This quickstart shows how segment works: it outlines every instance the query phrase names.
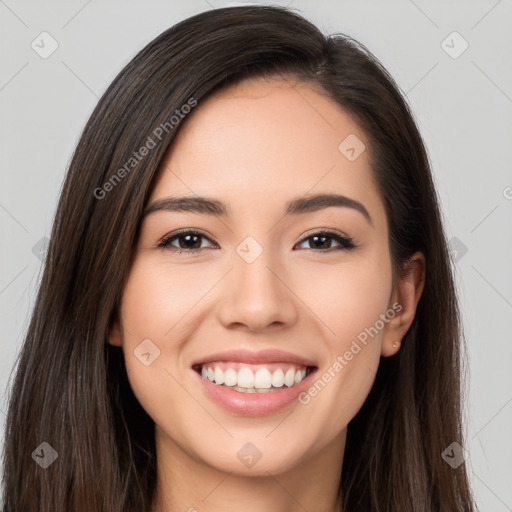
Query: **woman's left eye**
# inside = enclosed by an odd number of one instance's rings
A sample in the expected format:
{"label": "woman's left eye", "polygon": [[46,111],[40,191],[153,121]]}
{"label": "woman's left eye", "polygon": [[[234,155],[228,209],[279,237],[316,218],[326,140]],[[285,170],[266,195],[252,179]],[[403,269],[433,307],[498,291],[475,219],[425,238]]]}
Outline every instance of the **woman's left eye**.
{"label": "woman's left eye", "polygon": [[[206,248],[202,244],[202,239],[212,242],[214,246],[219,247],[211,239],[201,232],[188,230],[169,235],[163,238],[157,245],[158,248],[164,248],[181,253],[183,252],[192,253],[198,252]],[[299,245],[309,241],[310,245],[307,249],[319,252],[329,252],[332,250],[348,250],[356,247],[351,238],[342,235],[336,232],[322,230],[309,235],[298,242]],[[337,247],[332,247],[333,240],[340,245]],[[176,241],[178,242],[178,247],[172,244]]]}
{"label": "woman's left eye", "polygon": [[[322,230],[324,231],[316,232],[305,237],[298,243],[301,244],[307,241],[314,240],[313,244],[317,247],[311,247],[308,249],[323,252],[331,252],[329,250],[348,250],[356,247],[352,239],[336,232]],[[332,247],[332,240],[336,241],[341,246],[337,247]],[[323,248],[317,246],[324,246],[323,249],[328,249],[328,250],[320,250]],[[328,247],[324,247],[327,243]]]}

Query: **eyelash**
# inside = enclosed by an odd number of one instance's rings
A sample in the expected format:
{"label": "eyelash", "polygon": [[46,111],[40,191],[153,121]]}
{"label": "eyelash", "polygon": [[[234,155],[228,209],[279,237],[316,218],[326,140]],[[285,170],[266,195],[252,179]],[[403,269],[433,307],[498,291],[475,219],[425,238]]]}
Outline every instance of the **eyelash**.
{"label": "eyelash", "polygon": [[[328,230],[322,230],[305,235],[297,244],[300,244],[316,236],[323,236],[331,238],[340,244],[340,246],[335,248],[330,248],[326,250],[318,249],[306,249],[306,250],[323,253],[329,253],[335,250],[350,250],[357,247],[351,238],[341,235],[336,232]],[[171,242],[185,235],[193,235],[203,237],[215,244],[204,232],[186,229],[166,236],[158,242],[157,247],[161,249],[166,249],[179,254],[184,253],[193,254],[201,251],[206,248],[188,249],[183,249],[170,246]]]}

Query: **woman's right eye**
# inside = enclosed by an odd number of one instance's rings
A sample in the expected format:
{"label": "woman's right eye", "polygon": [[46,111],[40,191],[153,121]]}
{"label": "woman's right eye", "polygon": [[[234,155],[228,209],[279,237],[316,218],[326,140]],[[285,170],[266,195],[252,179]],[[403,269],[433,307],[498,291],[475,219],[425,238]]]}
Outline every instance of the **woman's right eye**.
{"label": "woman's right eye", "polygon": [[[183,231],[165,236],[158,244],[159,248],[175,251],[179,253],[186,252],[191,253],[195,253],[204,249],[201,242],[198,243],[198,239],[211,240],[202,232],[187,230],[189,231]],[[171,245],[176,241],[178,241],[178,247]]]}

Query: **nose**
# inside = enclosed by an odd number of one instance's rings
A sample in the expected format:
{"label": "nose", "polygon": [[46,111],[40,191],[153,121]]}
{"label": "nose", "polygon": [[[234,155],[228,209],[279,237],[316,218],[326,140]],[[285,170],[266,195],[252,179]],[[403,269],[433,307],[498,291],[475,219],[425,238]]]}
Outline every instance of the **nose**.
{"label": "nose", "polygon": [[293,292],[282,265],[278,264],[276,258],[272,258],[269,251],[264,251],[253,263],[247,263],[235,253],[233,261],[233,268],[225,280],[219,295],[220,305],[218,311],[220,321],[227,328],[244,328],[254,332],[260,331],[271,326],[289,327],[297,321],[299,300]]}

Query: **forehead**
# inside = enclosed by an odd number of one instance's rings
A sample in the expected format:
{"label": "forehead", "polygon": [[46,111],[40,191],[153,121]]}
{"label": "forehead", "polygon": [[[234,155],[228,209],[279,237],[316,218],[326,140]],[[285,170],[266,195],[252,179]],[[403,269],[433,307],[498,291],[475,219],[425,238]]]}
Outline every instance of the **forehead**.
{"label": "forehead", "polygon": [[315,91],[309,84],[276,79],[247,79],[235,85],[217,92],[199,104],[187,117],[162,163],[151,200],[170,195],[204,195],[218,198],[241,209],[263,202],[271,208],[270,199],[275,198],[277,209],[289,197],[317,193],[339,193],[369,204],[367,209],[374,209],[376,215],[383,214],[383,205],[378,195],[369,163],[369,156],[365,150],[355,159],[347,159],[345,139],[359,152],[368,142],[361,128],[338,104]]}

